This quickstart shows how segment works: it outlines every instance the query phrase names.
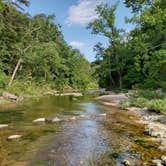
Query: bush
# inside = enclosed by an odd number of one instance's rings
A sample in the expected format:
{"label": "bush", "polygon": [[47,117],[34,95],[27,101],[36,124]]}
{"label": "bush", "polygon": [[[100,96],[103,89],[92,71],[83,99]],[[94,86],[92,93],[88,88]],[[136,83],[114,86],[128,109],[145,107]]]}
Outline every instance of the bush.
{"label": "bush", "polygon": [[5,73],[1,72],[0,73],[0,88],[5,88],[6,85],[8,81],[8,78]]}
{"label": "bush", "polygon": [[130,100],[130,102],[132,106],[141,107],[146,107],[150,109],[151,110],[158,112],[166,113],[166,98],[162,99],[158,99],[148,100],[144,98],[134,98]]}
{"label": "bush", "polygon": [[38,95],[40,91],[40,87],[36,87],[38,86],[34,83],[30,81],[24,80],[16,80],[14,81],[13,81],[12,85],[6,87],[6,90],[17,95],[26,96],[24,95],[36,96]]}
{"label": "bush", "polygon": [[140,98],[142,97],[138,98],[132,98],[131,97],[130,102],[132,106],[141,107],[146,107],[148,100],[144,98]]}
{"label": "bush", "polygon": [[166,98],[162,99],[154,100],[152,100],[148,102],[147,101],[147,106],[148,108],[157,112],[159,112],[166,113]]}
{"label": "bush", "polygon": [[153,90],[148,90],[142,89],[144,90],[135,90],[131,95],[131,97],[138,98],[138,97],[141,98],[145,98],[150,100],[153,99],[161,99],[165,97],[164,93],[160,90],[160,89],[155,91]]}

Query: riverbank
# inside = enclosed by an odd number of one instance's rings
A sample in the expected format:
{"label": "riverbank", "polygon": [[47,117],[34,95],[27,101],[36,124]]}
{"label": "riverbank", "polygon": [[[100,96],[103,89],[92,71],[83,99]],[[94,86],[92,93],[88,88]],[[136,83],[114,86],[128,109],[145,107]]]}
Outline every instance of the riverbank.
{"label": "riverbank", "polygon": [[12,104],[13,103],[18,103],[28,98],[36,97],[53,96],[69,96],[80,97],[84,95],[84,94],[89,95],[97,95],[110,94],[110,92],[109,92],[104,89],[95,89],[79,90],[70,89],[62,91],[58,91],[53,89],[44,89],[46,90],[41,90],[37,92],[32,94],[26,93],[21,94],[13,93],[7,91],[1,90],[0,97],[0,105]]}
{"label": "riverbank", "polygon": [[[124,103],[130,102],[129,101],[129,99],[128,94],[121,93],[117,94],[113,93],[111,93],[108,95],[100,96],[95,99],[105,106],[110,107],[114,107],[123,109],[125,111],[131,112],[135,114],[138,118],[137,122],[144,126],[144,132],[145,134],[150,136],[152,141],[153,141],[159,144],[158,148],[160,150],[166,152],[166,116],[163,114],[151,111],[150,109],[146,107],[142,108],[138,107],[129,107],[129,106],[124,108],[123,102]],[[152,163],[157,166],[161,166],[166,164],[166,156],[162,156],[159,158],[154,159],[156,160],[152,160]]]}

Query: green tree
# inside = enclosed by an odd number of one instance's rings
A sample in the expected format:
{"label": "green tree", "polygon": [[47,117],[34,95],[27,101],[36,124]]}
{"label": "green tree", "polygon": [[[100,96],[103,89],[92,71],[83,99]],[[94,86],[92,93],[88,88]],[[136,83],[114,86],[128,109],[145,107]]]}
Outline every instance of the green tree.
{"label": "green tree", "polygon": [[[101,5],[97,7],[96,11],[99,16],[99,18],[89,24],[88,28],[91,28],[93,34],[100,34],[104,36],[108,39],[109,43],[109,46],[103,52],[99,45],[96,46],[97,55],[101,54],[102,59],[103,57],[103,62],[101,66],[105,69],[104,73],[102,73],[105,81],[106,79],[110,86],[117,87],[116,81],[117,82],[118,80],[118,85],[121,90],[123,87],[123,77],[124,69],[126,65],[126,54],[127,48],[125,43],[123,30],[119,29],[115,26],[115,13],[117,6],[117,5],[110,6],[106,4],[105,5]],[[108,76],[109,78],[110,81],[108,81]]]}

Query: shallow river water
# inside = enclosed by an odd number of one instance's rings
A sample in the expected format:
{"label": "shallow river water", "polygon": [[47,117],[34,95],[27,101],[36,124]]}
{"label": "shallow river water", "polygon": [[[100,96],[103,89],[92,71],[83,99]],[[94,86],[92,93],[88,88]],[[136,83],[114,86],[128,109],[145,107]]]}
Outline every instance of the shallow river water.
{"label": "shallow river water", "polygon": [[[127,111],[124,111],[109,107],[105,107],[96,102],[90,97],[79,97],[77,98],[69,96],[67,97],[46,97],[38,99],[34,99],[18,105],[0,106],[0,124],[9,124],[9,127],[0,131],[0,166],[7,166],[74,166],[121,166],[124,159],[129,160],[134,165],[142,166],[143,165],[152,165],[151,160],[159,157],[162,153],[157,148],[157,144],[151,141],[149,137],[144,134],[144,127],[135,121],[137,118],[134,114]],[[56,123],[33,123],[32,121],[38,118],[42,118],[43,117],[50,119],[56,117],[64,120]],[[22,138],[15,140],[7,140],[8,136],[18,134],[22,135]]]}

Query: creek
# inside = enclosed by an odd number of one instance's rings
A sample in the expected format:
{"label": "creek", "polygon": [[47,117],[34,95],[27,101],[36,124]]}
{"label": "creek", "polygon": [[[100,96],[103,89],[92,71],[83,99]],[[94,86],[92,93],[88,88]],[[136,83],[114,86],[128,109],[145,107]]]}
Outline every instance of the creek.
{"label": "creek", "polygon": [[[26,102],[15,105],[1,106],[0,109],[0,124],[8,124],[10,127],[0,130],[0,165],[5,166],[25,166],[82,166],[121,166],[124,159],[129,160],[134,165],[140,166],[144,164],[151,165],[150,161],[156,157],[160,156],[162,152],[157,149],[157,143],[152,142],[149,137],[144,134],[144,126],[136,122],[137,118],[134,114],[127,111],[121,110],[111,107],[105,107],[93,100],[93,98],[89,96],[78,97],[66,96],[59,97],[45,97],[26,101]],[[57,117],[63,120],[53,123],[33,123],[33,119],[42,118],[52,118]],[[15,134],[23,135],[20,139],[12,140],[7,140],[8,136]]]}

